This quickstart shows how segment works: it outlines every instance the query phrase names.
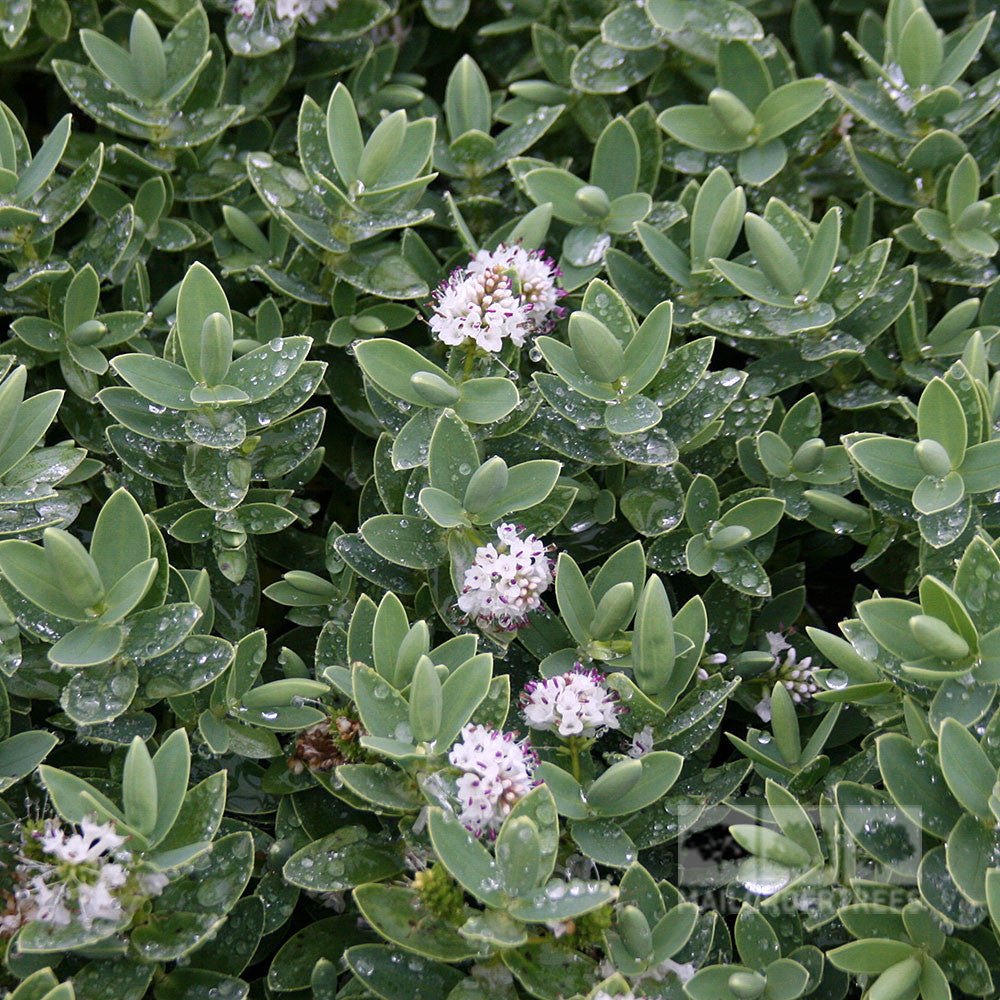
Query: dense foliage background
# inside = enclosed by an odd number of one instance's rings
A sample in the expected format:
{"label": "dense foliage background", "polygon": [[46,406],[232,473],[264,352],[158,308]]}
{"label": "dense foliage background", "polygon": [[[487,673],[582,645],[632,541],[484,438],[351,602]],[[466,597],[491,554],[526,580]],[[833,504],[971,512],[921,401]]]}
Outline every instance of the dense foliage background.
{"label": "dense foliage background", "polygon": [[297,1000],[489,1000],[992,997],[1000,987],[1000,289],[999,274],[1000,24],[990,0],[794,0],[236,0],[0,0],[0,673],[0,984],[14,1000]]}

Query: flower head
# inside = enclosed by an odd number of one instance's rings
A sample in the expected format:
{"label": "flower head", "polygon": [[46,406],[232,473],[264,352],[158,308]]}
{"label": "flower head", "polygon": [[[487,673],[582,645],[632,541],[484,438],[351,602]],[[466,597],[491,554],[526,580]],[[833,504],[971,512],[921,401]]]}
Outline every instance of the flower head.
{"label": "flower head", "polygon": [[454,270],[434,293],[434,311],[429,323],[436,337],[450,347],[471,341],[483,351],[498,352],[507,339],[520,348],[528,336],[546,330],[562,312],[557,300],[565,293],[557,284],[559,272],[553,261],[540,251],[501,244],[493,251],[480,250],[467,266]]}
{"label": "flower head", "polygon": [[797,652],[780,633],[768,632],[765,637],[775,663],[762,675],[769,685],[762,698],[755,706],[755,711],[762,720],[768,723],[771,719],[771,702],[770,689],[776,681],[780,681],[788,691],[793,702],[798,704],[812,696],[819,689],[812,672],[812,657],[805,657],[801,661],[797,660]]}
{"label": "flower head", "polygon": [[475,835],[494,834],[513,807],[535,784],[531,777],[538,760],[527,741],[517,741],[513,732],[503,732],[480,725],[469,724],[461,730],[459,739],[449,751],[449,762],[465,773],[456,782],[460,808],[459,820]]}
{"label": "flower head", "polygon": [[64,829],[58,821],[49,820],[40,828],[23,834],[22,851],[15,876],[18,887],[15,895],[17,918],[20,922],[36,921],[66,927],[75,922],[88,931],[97,922],[118,923],[145,898],[159,895],[169,880],[163,873],[140,869],[130,852],[122,849],[126,839],[118,834],[112,822],[99,823],[85,817],[80,823],[78,831]]}
{"label": "flower head", "polygon": [[540,596],[553,582],[553,566],[544,543],[532,534],[521,537],[518,531],[524,531],[513,524],[502,524],[497,531],[497,542],[478,547],[472,565],[465,570],[463,590],[457,601],[460,611],[484,624],[510,631],[525,624],[529,613],[541,606]]}
{"label": "flower head", "polygon": [[340,0],[274,0],[273,10],[268,0],[234,0],[233,10],[236,14],[248,20],[254,18],[255,14],[260,13],[265,24],[274,17],[289,24],[297,21],[301,18],[311,24],[316,24],[320,17],[327,9],[336,10]]}
{"label": "flower head", "polygon": [[557,303],[567,293],[557,284],[561,273],[556,263],[541,250],[527,250],[519,245],[508,246],[502,243],[493,251],[480,250],[469,263],[467,269],[470,274],[505,273],[512,279],[516,292],[530,314],[531,333],[544,332],[562,315],[563,310]]}
{"label": "flower head", "polygon": [[585,669],[578,662],[573,670],[542,681],[532,681],[527,684],[521,698],[522,709],[529,726],[536,729],[554,731],[564,737],[581,735],[590,739],[602,728],[619,728],[618,717],[622,710],[617,700],[617,695],[604,685],[605,676],[592,669]]}
{"label": "flower head", "polygon": [[70,864],[79,864],[97,861],[102,855],[115,851],[124,843],[124,839],[116,833],[112,823],[97,824],[88,819],[83,819],[80,824],[80,832],[68,835],[59,824],[48,823],[38,838],[43,852],[52,855],[60,861]]}

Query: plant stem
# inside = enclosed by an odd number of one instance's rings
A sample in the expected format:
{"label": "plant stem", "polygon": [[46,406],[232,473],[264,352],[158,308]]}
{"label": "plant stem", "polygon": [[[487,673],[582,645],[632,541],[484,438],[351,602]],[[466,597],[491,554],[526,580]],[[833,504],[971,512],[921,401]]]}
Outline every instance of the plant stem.
{"label": "plant stem", "polygon": [[571,756],[571,768],[574,779],[579,783],[581,778],[580,758],[579,754],[580,748],[580,741],[575,737],[571,737],[569,741],[569,749]]}

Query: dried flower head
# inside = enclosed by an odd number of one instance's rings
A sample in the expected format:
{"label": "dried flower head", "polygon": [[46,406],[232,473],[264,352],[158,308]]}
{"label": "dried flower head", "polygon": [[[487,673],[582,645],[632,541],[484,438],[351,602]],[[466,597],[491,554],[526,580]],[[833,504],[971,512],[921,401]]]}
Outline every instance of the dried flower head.
{"label": "dried flower head", "polygon": [[296,740],[294,755],[288,760],[288,767],[296,774],[303,773],[307,769],[311,771],[328,771],[346,762],[357,758],[357,736],[363,732],[360,722],[340,715],[335,721],[326,719],[306,729]]}

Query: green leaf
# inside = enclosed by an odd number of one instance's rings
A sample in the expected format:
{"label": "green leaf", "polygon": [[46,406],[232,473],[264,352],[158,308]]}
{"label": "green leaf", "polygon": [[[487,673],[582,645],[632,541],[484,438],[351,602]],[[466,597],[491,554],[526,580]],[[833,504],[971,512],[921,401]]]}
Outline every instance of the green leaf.
{"label": "green leaf", "polygon": [[9,432],[6,442],[0,451],[0,476],[6,476],[39,442],[51,424],[58,410],[63,397],[63,391],[53,389],[24,400],[17,412],[16,424]]}
{"label": "green leaf", "polygon": [[878,481],[899,489],[910,491],[914,490],[924,477],[925,473],[915,456],[913,442],[895,438],[882,436],[872,436],[850,445],[848,450],[851,458],[868,474]]}
{"label": "green leaf", "polygon": [[434,523],[444,528],[449,528],[461,525],[469,525],[470,523],[461,503],[449,493],[433,487],[425,487],[420,491],[419,498],[420,505]]}
{"label": "green leaf", "polygon": [[947,718],[942,724],[939,737],[941,769],[948,787],[957,800],[968,810],[983,819],[989,819],[992,815],[989,805],[989,799],[997,779],[997,768],[993,765],[971,733],[955,719]]}
{"label": "green leaf", "polygon": [[530,171],[522,177],[522,181],[529,195],[537,205],[550,204],[556,217],[573,225],[586,225],[590,218],[579,205],[575,198],[576,192],[584,186],[584,182],[567,171],[554,168],[544,167]]}
{"label": "green leaf", "polygon": [[503,895],[499,885],[495,863],[486,850],[459,822],[455,816],[433,807],[429,815],[429,832],[435,851],[449,872],[467,891],[487,905],[494,906],[502,905]]}
{"label": "green leaf", "polygon": [[781,950],[777,936],[765,918],[749,904],[744,903],[737,916],[734,927],[734,939],[741,959],[751,967],[763,969],[781,956]]}
{"label": "green leaf", "polygon": [[437,742],[440,747],[449,747],[457,737],[459,732],[487,696],[492,678],[492,655],[480,654],[470,658],[451,673],[442,686],[442,698],[443,708]]}
{"label": "green leaf", "polygon": [[0,742],[0,791],[5,791],[21,779],[34,771],[57,744],[57,738],[48,732],[36,730],[28,730],[14,735]]}
{"label": "green leaf", "polygon": [[596,609],[590,590],[576,562],[566,553],[559,553],[556,568],[555,590],[561,617],[580,647],[585,647],[591,639],[590,626],[596,614]]}
{"label": "green leaf", "polygon": [[159,405],[181,410],[194,409],[195,405],[189,396],[196,383],[186,369],[160,358],[144,354],[132,354],[116,357],[111,363],[117,374],[146,398]]}
{"label": "green leaf", "polygon": [[863,600],[857,607],[859,617],[878,642],[892,653],[904,660],[918,660],[927,655],[927,650],[915,640],[909,626],[910,618],[921,613],[921,607],[915,603],[894,598]]}
{"label": "green leaf", "polygon": [[899,807],[916,823],[933,835],[945,839],[963,813],[949,790],[937,761],[927,753],[920,754],[910,741],[897,732],[880,736],[877,745],[878,761],[885,786]]}
{"label": "green leaf", "polygon": [[771,92],[761,103],[755,112],[760,130],[757,139],[757,145],[764,145],[804,121],[816,112],[826,100],[828,95],[825,81],[818,79],[803,79],[786,84]]}
{"label": "green leaf", "polygon": [[567,881],[555,879],[549,883],[511,901],[506,910],[514,919],[527,923],[570,919],[598,909],[614,898],[615,890],[608,882],[588,882],[578,879]]}
{"label": "green leaf", "polygon": [[131,494],[123,488],[114,492],[101,509],[94,527],[90,550],[106,588],[110,589],[130,571],[150,558],[150,543],[143,512]]}
{"label": "green leaf", "polygon": [[403,861],[400,845],[389,842],[386,838],[371,834],[364,826],[346,826],[301,848],[286,861],[282,871],[284,878],[292,884],[313,892],[335,892],[353,888],[361,884],[389,879],[402,871]]}
{"label": "green leaf", "polygon": [[968,430],[964,411],[958,398],[950,387],[943,379],[935,378],[927,386],[921,395],[917,412],[918,436],[922,439],[929,438],[942,444],[952,461],[953,468],[959,468],[962,464],[966,450]]}
{"label": "green leaf", "polygon": [[431,485],[457,498],[464,497],[470,479],[474,471],[479,467],[480,461],[474,440],[464,422],[451,411],[446,410],[439,417],[431,437],[428,458],[428,471]]}
{"label": "green leaf", "polygon": [[[42,145],[20,177],[12,197],[18,201],[27,201],[49,180],[62,158],[70,135],[72,118],[68,113],[57,124],[46,138]],[[81,30],[81,40],[86,47],[85,36],[91,36],[96,33]]]}
{"label": "green leaf", "polygon": [[925,476],[913,491],[912,500],[914,508],[921,514],[933,514],[949,510],[959,503],[965,495],[963,477],[957,472],[952,471],[940,479],[930,476]]}
{"label": "green leaf", "polygon": [[474,956],[476,947],[459,935],[451,924],[426,911],[417,892],[406,888],[375,883],[357,886],[352,896],[363,916],[386,939],[409,952],[442,961],[460,961]]}
{"label": "green leaf", "polygon": [[710,108],[696,105],[678,105],[661,112],[657,120],[659,125],[673,138],[683,144],[708,153],[722,153],[735,152],[750,144],[746,138],[726,129]]}
{"label": "green leaf", "polygon": [[639,145],[633,129],[627,120],[619,117],[611,121],[598,138],[594,148],[591,166],[590,183],[602,189],[612,200],[636,191],[639,173]]}
{"label": "green leaf", "polygon": [[343,954],[346,964],[369,992],[382,1000],[437,1000],[448,995],[463,977],[462,973],[448,965],[415,955],[400,963],[397,950],[383,945],[365,944],[350,948]]}
{"label": "green leaf", "polygon": [[53,663],[67,668],[78,667],[90,667],[109,662],[118,652],[123,642],[123,633],[120,627],[93,622],[79,625],[56,642],[49,650],[49,658]]}
{"label": "green leaf", "polygon": [[489,424],[501,420],[513,411],[520,401],[518,391],[510,379],[505,377],[487,377],[468,380],[461,385],[461,397],[453,407],[458,416],[467,422],[478,424]]}
{"label": "green leaf", "polygon": [[40,546],[18,540],[0,541],[0,571],[17,591],[34,604],[54,615],[74,621],[84,621],[88,616],[71,600],[64,593],[58,582],[53,579],[46,555]]}
{"label": "green leaf", "polygon": [[908,17],[899,36],[897,57],[905,80],[912,87],[925,87],[934,81],[942,65],[944,49],[942,36],[928,11],[922,7],[915,7],[912,14]]}
{"label": "green leaf", "polygon": [[447,552],[442,529],[432,522],[422,518],[385,514],[370,518],[361,525],[360,534],[365,543],[381,556],[391,562],[415,569],[433,569],[445,561]]}
{"label": "green leaf", "polygon": [[507,485],[489,506],[476,512],[475,521],[481,524],[491,522],[512,513],[533,508],[542,503],[554,489],[562,469],[561,463],[550,459],[539,459],[518,464],[508,469]]}
{"label": "green leaf", "polygon": [[669,682],[675,661],[675,652],[672,611],[662,582],[658,576],[652,575],[647,583],[638,604],[635,618],[633,648],[633,668],[638,685],[647,694],[655,695]]}
{"label": "green leaf", "polygon": [[840,210],[832,207],[823,217],[812,240],[806,259],[803,265],[804,283],[803,291],[811,301],[820,294],[829,278],[835,263],[840,243]]}
{"label": "green leaf", "polygon": [[449,131],[452,141],[472,130],[488,135],[491,127],[492,111],[489,89],[482,71],[470,56],[464,55],[456,64],[450,75],[446,86],[444,107]]}
{"label": "green leaf", "polygon": [[202,330],[205,320],[213,313],[220,313],[231,330],[233,325],[233,319],[224,290],[210,270],[200,263],[195,263],[188,270],[182,282],[177,302],[177,332],[186,367],[195,379],[203,380],[200,362],[201,354]]}
{"label": "green leaf", "polygon": [[363,341],[355,346],[355,355],[366,376],[389,394],[411,404],[423,407],[428,405],[427,401],[412,385],[411,376],[420,371],[430,372],[450,383],[447,373],[429,361],[416,351],[398,341],[380,338]]}
{"label": "green leaf", "polygon": [[126,818],[130,825],[144,835],[149,835],[155,827],[157,820],[157,775],[150,755],[143,740],[137,736],[133,740],[125,759],[122,780],[123,805]]}
{"label": "green leaf", "polygon": [[352,184],[357,180],[359,166],[364,148],[364,142],[357,114],[352,97],[343,83],[338,83],[332,93],[327,107],[326,120],[327,132],[330,154],[338,172],[346,186]]}
{"label": "green leaf", "polygon": [[190,767],[190,752],[186,730],[180,727],[163,740],[152,759],[153,769],[155,773],[156,800],[156,822],[150,833],[150,844],[157,845],[174,825],[181,811],[187,790]]}
{"label": "green leaf", "polygon": [[105,796],[87,782],[65,771],[59,770],[42,764],[37,772],[51,799],[54,808],[63,819],[70,823],[78,823],[92,813],[97,808],[104,818],[109,818],[123,823],[124,817],[119,809]]}
{"label": "green leaf", "polygon": [[738,824],[730,827],[730,833],[737,842],[756,857],[767,859],[792,868],[804,868],[810,864],[810,855],[801,845],[785,836],[765,827],[746,824]]}
{"label": "green leaf", "polygon": [[656,751],[645,754],[640,760],[642,765],[641,774],[637,782],[628,790],[597,810],[603,816],[625,816],[642,809],[661,798],[673,784],[680,773],[684,758],[678,754],[668,751]]}
{"label": "green leaf", "polygon": [[765,780],[765,795],[772,815],[784,834],[804,849],[814,861],[822,860],[822,850],[814,827],[807,814],[798,801],[788,790],[770,779]]}

